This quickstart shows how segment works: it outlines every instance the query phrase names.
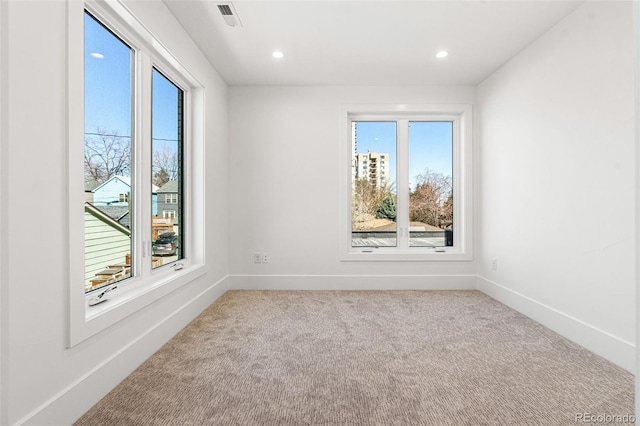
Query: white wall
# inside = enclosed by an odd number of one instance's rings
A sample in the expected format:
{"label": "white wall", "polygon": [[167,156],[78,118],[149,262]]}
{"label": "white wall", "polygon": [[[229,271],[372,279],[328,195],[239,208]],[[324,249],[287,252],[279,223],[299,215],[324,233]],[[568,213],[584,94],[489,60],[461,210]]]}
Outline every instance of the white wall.
{"label": "white wall", "polygon": [[[6,73],[2,72],[2,126],[2,159],[2,293],[0,373],[1,379],[0,424],[69,424],[91,407],[96,401],[214,300],[226,288],[227,264],[227,210],[225,201],[227,197],[227,87],[160,2],[130,2],[129,7],[206,88],[206,229],[208,274],[100,333],[70,349],[66,349],[68,326],[68,241],[66,193],[67,187],[66,124],[65,105],[67,92],[65,52],[66,3],[62,1],[2,2],[3,44],[1,65],[8,69],[7,98],[4,90]],[[5,32],[8,36],[8,50],[4,46]]]}
{"label": "white wall", "polygon": [[[8,336],[7,317],[7,297],[5,289],[8,282],[6,275],[6,268],[7,240],[6,236],[7,222],[6,204],[4,197],[0,196],[0,423],[3,422],[6,405],[5,401],[7,377],[8,371],[6,367],[7,348],[6,336]],[[8,186],[6,145],[7,147],[7,119],[8,105],[7,101],[8,83],[8,78],[6,54],[8,44],[6,2],[0,2],[0,194],[6,194]]]}
{"label": "white wall", "polygon": [[[635,235],[636,251],[640,245],[640,143],[640,2],[634,2],[633,19],[634,17],[634,34],[635,44],[634,48],[635,70],[635,155],[636,174],[635,177],[636,212],[635,216],[636,220],[636,231]],[[636,261],[635,273],[636,293],[636,335],[636,342],[640,341],[640,313],[637,311],[640,306],[640,262]],[[640,413],[640,374],[636,373],[640,371],[640,351],[636,348],[635,402],[635,413]]]}
{"label": "white wall", "polygon": [[[634,95],[632,6],[630,2],[586,2],[560,23],[518,55],[478,87],[479,125],[477,152],[479,187],[477,202],[477,233],[479,288],[581,344],[630,370],[634,370],[635,298],[634,267],[637,256],[634,241],[634,172]],[[498,259],[497,271],[491,271],[491,259]]]}
{"label": "white wall", "polygon": [[[235,86],[230,88],[230,200],[230,271],[233,276],[233,285],[240,288],[468,288],[475,285],[475,262],[345,262],[339,260],[340,214],[340,132],[348,132],[340,126],[340,106],[351,104],[411,104],[474,103],[475,87],[281,87]],[[253,264],[252,253],[256,252],[269,252],[270,264]]]}

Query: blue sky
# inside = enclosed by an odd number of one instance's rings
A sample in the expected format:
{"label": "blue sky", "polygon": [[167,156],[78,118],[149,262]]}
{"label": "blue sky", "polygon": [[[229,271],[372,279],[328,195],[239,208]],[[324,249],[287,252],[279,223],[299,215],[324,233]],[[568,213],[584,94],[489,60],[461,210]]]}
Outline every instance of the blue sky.
{"label": "blue sky", "polygon": [[[411,190],[415,189],[415,178],[427,169],[434,170],[446,176],[452,176],[452,122],[421,122],[415,121],[410,123],[409,134],[409,174]],[[395,183],[396,163],[397,159],[396,152],[396,122],[367,122],[359,121],[356,126],[357,130],[357,153],[377,152],[390,154],[390,181]]]}
{"label": "blue sky", "polygon": [[85,13],[85,132],[95,132],[98,128],[110,132],[115,132],[123,136],[131,136],[131,68],[132,54],[130,48],[103,27],[90,16]]}
{"label": "blue sky", "polygon": [[[106,29],[89,15],[85,13],[85,132],[92,133],[98,129],[121,136],[131,136],[132,90],[132,49]],[[178,88],[155,69],[153,73],[152,106],[152,136],[154,140],[154,149],[166,147],[177,151]]]}
{"label": "blue sky", "polygon": [[154,69],[153,71],[152,90],[152,127],[153,149],[166,148],[176,151],[178,148],[178,125],[177,127],[179,89],[161,73]]}

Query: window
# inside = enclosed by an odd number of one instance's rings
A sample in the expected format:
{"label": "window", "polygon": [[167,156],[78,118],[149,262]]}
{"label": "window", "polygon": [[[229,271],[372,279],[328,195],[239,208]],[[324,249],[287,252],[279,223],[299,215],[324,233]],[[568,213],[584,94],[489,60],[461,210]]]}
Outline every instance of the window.
{"label": "window", "polygon": [[[184,169],[183,160],[183,125],[184,119],[183,115],[184,107],[183,103],[184,93],[181,89],[158,70],[154,68],[152,72],[152,140],[151,144],[152,156],[152,183],[158,187],[174,189],[178,194],[165,194],[165,202],[173,204],[177,204],[178,196],[182,191],[183,173]],[[177,206],[177,210],[163,211],[163,218],[172,219],[172,227],[173,237],[177,242],[177,250],[170,250],[170,256],[163,256],[168,254],[160,248],[164,246],[156,239],[153,243],[153,254],[159,258],[153,263],[153,269],[183,258],[182,230],[183,226],[175,217],[183,216],[179,213],[182,209],[181,204]],[[154,225],[152,221],[152,229]]]}
{"label": "window", "polygon": [[[120,2],[70,2],[67,9],[69,42],[68,60],[69,174],[69,256],[70,322],[69,345],[72,346],[205,273],[203,233],[204,164],[191,158],[204,158],[204,90],[184,66]],[[110,203],[85,203],[85,189],[99,188]],[[167,199],[173,208],[162,210],[157,203]],[[161,188],[170,192],[162,199],[157,195]]]}
{"label": "window", "polygon": [[342,260],[471,260],[471,106],[438,106],[387,106],[380,108],[372,106],[346,107],[343,111],[343,123],[348,130],[341,149],[342,157],[349,156],[343,163],[344,180],[342,180],[343,208],[342,233]]}
{"label": "window", "polygon": [[[179,193],[166,196],[175,205],[182,190],[184,167],[184,91],[155,66],[137,71],[151,74],[151,97],[133,96],[135,70],[132,65],[136,52],[87,10],[85,14],[84,31],[85,132],[84,181],[99,184],[124,185],[123,181],[130,182],[130,192],[118,193],[118,200],[122,208],[99,206],[87,207],[85,215],[85,291],[89,293],[134,276],[146,268],[136,268],[136,241],[145,241],[146,235],[134,228],[139,214],[150,206],[154,212],[154,188],[170,186]],[[148,255],[143,262],[150,262],[153,269],[183,259],[183,225],[176,220],[183,206],[177,204],[177,210],[163,211],[163,219],[171,219],[171,226],[153,219],[148,220],[152,242],[151,259]],[[132,178],[137,172],[131,161],[133,151],[138,147],[138,152],[142,152],[142,146],[151,144],[150,162],[151,192],[149,197],[138,197],[140,208],[129,208],[130,194],[138,192],[144,186]],[[166,253],[153,237],[163,235],[172,231],[179,249]],[[151,140],[132,137],[132,130],[151,121]],[[133,105],[151,105],[150,117],[142,116],[138,121],[132,120]],[[124,230],[118,219],[128,212],[129,217]]]}
{"label": "window", "polygon": [[[84,14],[85,37],[84,50],[84,123],[84,183],[93,182],[98,185],[117,185],[118,180],[112,180],[116,176],[131,177],[132,168],[132,93],[133,76],[132,71],[133,52],[130,46],[112,32],[89,13]],[[125,279],[131,276],[133,255],[132,244],[133,221],[125,230],[117,220],[123,212],[101,203],[91,206],[85,204],[84,224],[85,242],[85,291],[90,292]],[[118,203],[129,203],[129,193],[118,193]],[[116,195],[112,191],[111,200]]]}

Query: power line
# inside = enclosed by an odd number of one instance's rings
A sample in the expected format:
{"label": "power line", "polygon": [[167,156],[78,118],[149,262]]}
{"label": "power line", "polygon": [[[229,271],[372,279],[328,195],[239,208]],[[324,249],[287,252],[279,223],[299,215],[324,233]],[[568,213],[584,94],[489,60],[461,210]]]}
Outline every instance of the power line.
{"label": "power line", "polygon": [[86,135],[103,136],[113,137],[122,138],[131,138],[131,136],[124,135],[110,134],[100,133],[88,132],[83,133]]}
{"label": "power line", "polygon": [[[121,138],[130,138],[132,137],[127,135],[109,134],[104,133],[88,132],[83,133],[86,135],[99,136],[103,136]],[[160,141],[179,142],[181,141],[178,139],[156,138],[152,138],[152,140]]]}
{"label": "power line", "polygon": [[176,139],[172,139],[156,138],[152,138],[152,140],[165,141],[178,142],[181,140]]}

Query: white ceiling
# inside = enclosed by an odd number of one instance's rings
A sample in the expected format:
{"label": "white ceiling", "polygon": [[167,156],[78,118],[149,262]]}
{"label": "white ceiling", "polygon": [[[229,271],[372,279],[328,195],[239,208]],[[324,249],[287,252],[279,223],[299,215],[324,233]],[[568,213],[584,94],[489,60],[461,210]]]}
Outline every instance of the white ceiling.
{"label": "white ceiling", "polygon": [[[398,0],[376,1],[232,1],[243,26],[231,27],[225,24],[214,0],[163,0],[170,10],[228,84],[233,85],[476,85],[577,7],[581,1],[480,1],[404,1]],[[446,59],[435,59],[435,53],[442,49],[450,51]],[[276,48],[284,52],[284,59],[276,60],[271,55]]]}

